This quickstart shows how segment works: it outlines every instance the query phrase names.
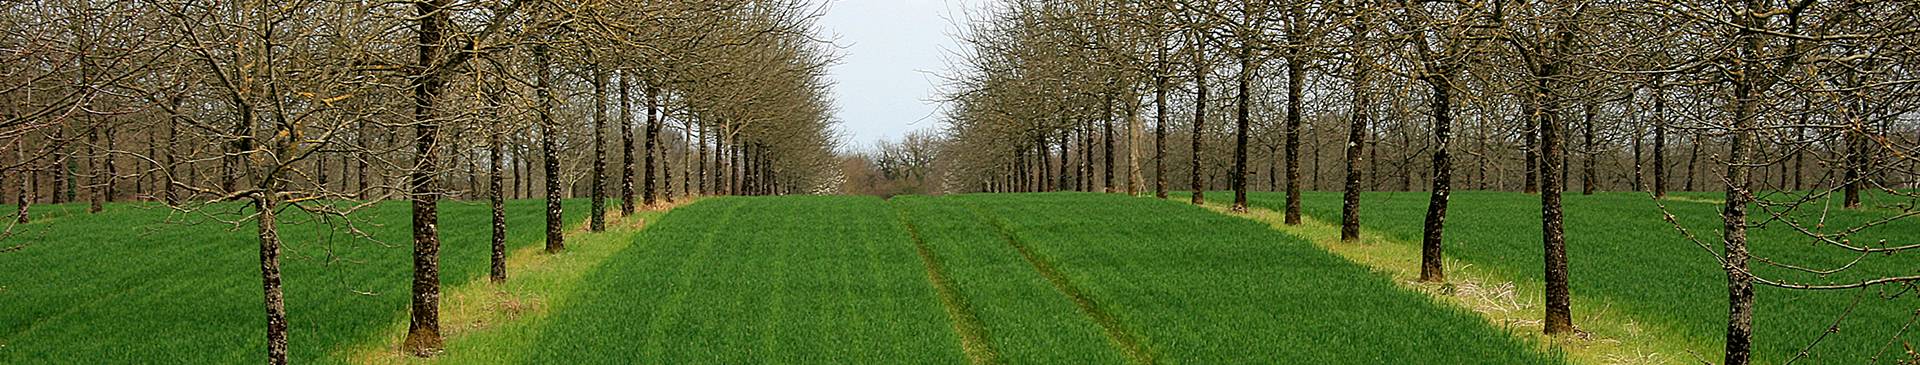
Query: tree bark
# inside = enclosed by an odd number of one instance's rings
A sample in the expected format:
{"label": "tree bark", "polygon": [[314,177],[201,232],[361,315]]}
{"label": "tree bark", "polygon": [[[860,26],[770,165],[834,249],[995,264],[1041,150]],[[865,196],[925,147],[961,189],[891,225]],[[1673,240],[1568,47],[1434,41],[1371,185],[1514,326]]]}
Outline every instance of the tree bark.
{"label": "tree bark", "polygon": [[536,94],[541,130],[541,147],[543,158],[543,166],[546,212],[546,234],[545,251],[550,254],[564,251],[564,239],[562,225],[563,210],[559,171],[559,158],[557,148],[559,127],[552,117],[553,99],[551,89],[551,66],[547,46],[543,44],[536,44],[533,49],[536,71]]}
{"label": "tree bark", "polygon": [[1103,162],[1104,167],[1103,180],[1103,189],[1105,193],[1115,193],[1114,175],[1115,165],[1114,161],[1115,137],[1113,125],[1113,97],[1108,95],[1106,101],[1106,112],[1103,118],[1103,131],[1102,135],[1104,144],[1102,150],[1104,155]]}
{"label": "tree bark", "polygon": [[605,223],[607,190],[605,135],[606,113],[606,100],[608,96],[606,91],[607,73],[603,67],[595,66],[593,78],[594,97],[594,109],[592,119],[592,132],[593,154],[591,184],[591,201],[589,225],[592,232],[603,232],[607,228]]}
{"label": "tree bark", "polygon": [[50,183],[50,192],[49,203],[58,205],[67,202],[67,189],[69,185],[68,176],[70,172],[68,165],[69,154],[66,146],[65,127],[54,127],[54,134],[51,142],[53,151],[48,168]]}
{"label": "tree bark", "polygon": [[501,116],[503,87],[495,85],[487,91],[487,102],[489,117],[495,123],[486,130],[489,136],[488,187],[492,232],[489,278],[493,283],[504,283],[507,279],[506,264],[506,239],[507,227],[504,203],[503,178],[503,160],[505,156],[502,138],[504,126],[510,123]]}
{"label": "tree bark", "polygon": [[[689,196],[693,196],[693,163],[702,163],[697,159],[693,158],[693,145],[701,141],[693,137],[693,125],[683,122],[680,126],[680,192]],[[670,179],[665,180],[669,187],[675,182]],[[663,164],[661,169],[666,169]],[[648,99],[654,96],[647,96]]]}
{"label": "tree bark", "polygon": [[88,130],[88,141],[86,150],[88,157],[87,183],[93,192],[89,196],[89,204],[88,213],[100,213],[103,209],[103,204],[106,199],[108,185],[102,181],[104,175],[101,169],[103,159],[97,149],[100,141],[99,136],[99,126],[90,126]]}
{"label": "tree bark", "polygon": [[[1165,158],[1167,151],[1166,138],[1168,133],[1167,92],[1168,77],[1155,75],[1154,98],[1156,118],[1155,127],[1155,142],[1154,163],[1155,197],[1163,200],[1168,198],[1168,185]],[[1041,157],[1043,169],[1045,162],[1044,153]]]}
{"label": "tree bark", "polygon": [[267,323],[266,329],[268,354],[268,363],[282,365],[288,363],[288,323],[282,286],[279,258],[281,243],[277,230],[275,214],[278,207],[274,189],[267,189],[254,199],[255,207],[259,214],[256,218],[260,265],[264,301]]}
{"label": "tree bark", "polygon": [[1070,156],[1072,141],[1070,134],[1071,128],[1062,130],[1060,141],[1060,153],[1058,157],[1059,165],[1059,170],[1056,176],[1058,180],[1056,191],[1069,191],[1073,189],[1068,185],[1071,175],[1068,171],[1072,164],[1070,162]]}
{"label": "tree bark", "polygon": [[1081,148],[1081,157],[1079,165],[1079,183],[1082,192],[1092,192],[1099,188],[1095,186],[1096,181],[1095,177],[1096,171],[1093,162],[1095,155],[1093,151],[1095,147],[1093,134],[1094,129],[1092,120],[1086,120],[1081,123],[1080,132]]}
{"label": "tree bark", "polygon": [[[1286,62],[1287,82],[1286,96],[1287,100],[1285,139],[1285,155],[1286,199],[1284,217],[1284,223],[1288,225],[1297,225],[1301,223],[1301,198],[1300,147],[1303,124],[1301,109],[1305,67],[1305,62],[1299,51],[1289,51]],[[1296,25],[1289,25],[1290,35],[1299,33]]]}
{"label": "tree bark", "polygon": [[646,139],[644,143],[645,154],[643,170],[644,178],[642,195],[644,204],[648,206],[655,206],[658,196],[658,182],[656,171],[657,167],[658,143],[661,125],[658,97],[659,89],[650,82],[644,89],[644,95],[647,111],[647,119],[645,129]]}
{"label": "tree bark", "polygon": [[[357,158],[358,162],[356,167],[359,186],[359,194],[357,194],[360,199],[368,199],[372,193],[371,184],[368,183],[369,175],[368,171],[370,163],[369,158],[361,157],[363,158]],[[358,122],[357,135],[357,139],[363,149],[372,150],[373,131],[366,127],[366,122],[363,120]],[[198,171],[190,166],[189,171]]]}
{"label": "tree bark", "polygon": [[619,91],[621,116],[619,120],[620,126],[622,157],[621,188],[621,212],[623,216],[630,216],[635,213],[634,166],[633,160],[634,140],[633,125],[634,121],[631,109],[631,85],[630,81],[634,76],[632,70],[624,70],[619,73]]}
{"label": "tree bark", "polygon": [[1142,120],[1139,113],[1138,95],[1129,98],[1125,104],[1127,108],[1125,115],[1127,125],[1125,135],[1127,151],[1128,179],[1126,185],[1126,193],[1130,196],[1139,196],[1142,179],[1139,163],[1138,131],[1141,127]]}
{"label": "tree bark", "polygon": [[[1195,50],[1194,55],[1195,66],[1194,73],[1196,92],[1194,119],[1191,127],[1192,131],[1190,165],[1190,182],[1192,192],[1190,202],[1195,205],[1204,205],[1205,181],[1201,169],[1202,152],[1208,95],[1208,87],[1206,81],[1207,71],[1203,58],[1203,51]],[[1202,46],[1202,42],[1195,39],[1194,44],[1196,48]]]}
{"label": "tree bark", "polygon": [[1862,111],[1856,108],[1856,102],[1846,102],[1847,126],[1842,129],[1845,153],[1842,162],[1842,179],[1843,207],[1849,209],[1859,208],[1861,204],[1861,187],[1864,175],[1866,162],[1866,137],[1864,131],[1867,127],[1861,115]]}
{"label": "tree bark", "polygon": [[[1757,128],[1758,98],[1763,91],[1756,87],[1759,69],[1748,64],[1742,71],[1745,76],[1734,80],[1734,109],[1727,164],[1725,197],[1723,211],[1724,267],[1727,277],[1729,307],[1725,346],[1725,365],[1743,365],[1749,362],[1754,304],[1755,300],[1751,275],[1748,271],[1749,254],[1747,244],[1747,199],[1750,183],[1748,157],[1753,151],[1749,145]],[[1744,30],[1740,36],[1740,46],[1746,49],[1749,55],[1758,53],[1760,46],[1759,35]],[[1743,26],[1757,26],[1758,19],[1743,12],[1738,18]],[[1748,10],[1759,9],[1750,0]]]}
{"label": "tree bark", "polygon": [[1450,130],[1453,119],[1451,107],[1451,75],[1434,75],[1428,81],[1432,89],[1431,110],[1433,117],[1433,132],[1436,144],[1432,154],[1433,177],[1428,208],[1424,223],[1420,282],[1445,282],[1443,263],[1443,251],[1444,225],[1450,198],[1452,163],[1449,150],[1451,137]]}
{"label": "tree bark", "polygon": [[1368,130],[1368,109],[1372,107],[1366,89],[1369,79],[1370,63],[1361,45],[1365,43],[1367,33],[1366,20],[1363,15],[1357,14],[1351,24],[1354,47],[1352,67],[1353,66],[1351,122],[1345,154],[1346,160],[1346,177],[1343,196],[1341,230],[1341,241],[1356,242],[1360,239],[1360,204],[1362,149],[1365,143]]}
{"label": "tree bark", "polygon": [[[1564,155],[1561,145],[1558,102],[1554,97],[1550,82],[1560,74],[1559,63],[1550,63],[1540,67],[1534,80],[1536,84],[1534,95],[1539,104],[1534,118],[1539,129],[1541,153],[1540,187],[1545,272],[1545,292],[1546,312],[1543,331],[1549,335],[1569,333],[1573,330],[1571,320],[1566,251],[1563,226],[1561,199],[1563,171],[1557,171],[1564,168]],[[1560,29],[1561,37],[1569,37],[1568,30]]]}
{"label": "tree bark", "polygon": [[668,167],[672,165],[670,156],[667,152],[667,143],[658,143],[654,145],[659,149],[658,154],[660,161],[662,197],[663,201],[670,204],[674,202],[674,193],[672,181],[672,169]]}
{"label": "tree bark", "polygon": [[1230,182],[1234,191],[1234,200],[1231,208],[1232,212],[1246,212],[1247,208],[1248,142],[1250,98],[1249,94],[1254,73],[1257,66],[1250,46],[1241,46],[1237,55],[1240,62],[1240,69],[1238,74],[1235,116],[1236,121],[1235,132],[1235,148],[1234,165]]}
{"label": "tree bark", "polygon": [[437,229],[438,175],[436,150],[438,127],[437,98],[447,84],[432,67],[442,59],[442,27],[449,24],[450,15],[444,10],[450,0],[430,0],[415,3],[419,19],[417,75],[413,84],[416,164],[411,176],[412,222],[414,247],[411,316],[408,334],[403,343],[403,351],[416,356],[431,356],[441,351],[444,345],[440,331],[438,306],[440,297],[438,258],[440,245]]}
{"label": "tree bark", "polygon": [[19,224],[27,224],[31,222],[30,207],[32,203],[32,193],[34,176],[28,172],[33,170],[27,166],[31,165],[24,160],[26,155],[26,148],[22,147],[16,150],[15,160],[20,163],[16,171],[20,181],[16,195],[16,213],[15,222]]}
{"label": "tree bark", "polygon": [[1584,105],[1582,126],[1583,130],[1582,195],[1593,195],[1596,189],[1595,180],[1596,174],[1594,160],[1598,154],[1596,150],[1594,134],[1594,122],[1596,105],[1590,102]]}
{"label": "tree bark", "polygon": [[[164,203],[170,205],[175,205],[179,203],[174,184],[170,181],[175,180],[175,175],[177,163],[175,149],[180,144],[178,131],[179,121],[170,119],[167,122],[167,142],[165,150],[164,161],[165,166],[162,166],[163,178],[158,182],[163,186],[159,187]],[[175,97],[170,100],[174,105],[176,111],[180,103],[180,97]]]}
{"label": "tree bark", "polygon": [[696,161],[698,177],[698,192],[702,195],[707,195],[711,193],[710,186],[709,165],[718,161],[709,161],[708,152],[708,148],[709,140],[707,136],[707,125],[705,121],[696,120],[697,135],[695,141],[697,149]]}

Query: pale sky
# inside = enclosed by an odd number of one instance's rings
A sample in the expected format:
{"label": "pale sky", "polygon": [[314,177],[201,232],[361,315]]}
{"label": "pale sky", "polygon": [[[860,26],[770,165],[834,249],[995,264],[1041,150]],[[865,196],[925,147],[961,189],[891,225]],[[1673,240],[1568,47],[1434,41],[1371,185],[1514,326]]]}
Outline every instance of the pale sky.
{"label": "pale sky", "polygon": [[896,139],[910,131],[935,127],[939,118],[935,113],[939,105],[932,101],[938,80],[935,75],[945,71],[944,52],[958,47],[951,35],[957,21],[963,21],[965,11],[989,0],[817,0],[828,3],[821,25],[828,37],[835,37],[843,57],[842,63],[832,68],[832,79],[837,83],[833,94],[840,108],[841,129],[854,149],[866,149],[879,140]]}

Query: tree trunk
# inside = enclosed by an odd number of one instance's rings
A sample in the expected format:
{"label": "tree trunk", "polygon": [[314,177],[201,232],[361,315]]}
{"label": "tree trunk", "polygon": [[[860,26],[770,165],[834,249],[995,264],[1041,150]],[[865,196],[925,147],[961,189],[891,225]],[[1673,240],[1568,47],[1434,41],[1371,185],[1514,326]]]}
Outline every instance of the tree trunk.
{"label": "tree trunk", "polygon": [[[372,191],[368,182],[369,172],[370,158],[360,157],[356,166],[359,186],[359,192],[358,197],[363,200],[369,198]],[[363,149],[369,150],[373,150],[372,141],[373,132],[366,127],[366,123],[363,119],[359,124],[357,129],[358,141]],[[197,171],[190,166],[189,171]]]}
{"label": "tree trunk", "polygon": [[603,67],[595,66],[593,83],[594,91],[594,109],[592,119],[592,130],[593,155],[591,184],[590,231],[595,232],[603,232],[606,228],[605,216],[606,212],[606,152],[605,148],[606,100],[608,95],[605,89],[607,82],[607,73]]}
{"label": "tree trunk", "polygon": [[419,69],[414,86],[415,151],[417,160],[411,177],[412,221],[414,248],[411,317],[408,334],[403,343],[403,351],[416,356],[432,356],[443,349],[443,339],[440,332],[438,307],[440,296],[438,259],[440,246],[437,228],[438,175],[436,149],[438,128],[436,102],[446,83],[433,68],[441,60],[443,43],[441,27],[450,24],[450,17],[445,8],[450,0],[417,1],[419,49],[417,65]]}
{"label": "tree trunk", "polygon": [[1044,192],[1053,191],[1051,168],[1052,163],[1049,143],[1044,132],[1035,131],[1036,152],[1037,164],[1036,184],[1033,191],[1040,192]]}
{"label": "tree trunk", "polygon": [[[693,137],[693,127],[687,123],[681,123],[680,128],[680,192],[689,196],[693,196],[693,163],[702,163],[697,159],[693,158],[693,145],[701,141]],[[672,186],[673,180],[668,178],[667,185]],[[648,99],[654,96],[647,96]]]}
{"label": "tree trunk", "polygon": [[1281,191],[1279,186],[1280,166],[1282,163],[1280,145],[1267,145],[1270,159],[1267,166],[1268,170],[1266,174],[1267,180],[1266,192],[1274,192]]}
{"label": "tree trunk", "polygon": [[1450,155],[1450,130],[1453,119],[1451,107],[1451,75],[1437,75],[1428,80],[1432,89],[1431,106],[1433,118],[1433,132],[1436,145],[1432,153],[1433,177],[1428,208],[1424,223],[1420,282],[1446,282],[1443,267],[1443,242],[1444,224],[1450,197],[1452,166]]}
{"label": "tree trunk", "polygon": [[[1167,153],[1166,139],[1168,132],[1167,126],[1169,121],[1167,111],[1167,78],[1163,76],[1155,76],[1154,100],[1156,117],[1155,134],[1154,168],[1155,182],[1155,197],[1163,200],[1168,198],[1168,190],[1167,171],[1165,163],[1165,157]],[[1042,164],[1044,168],[1044,154],[1041,155]]]}
{"label": "tree trunk", "polygon": [[1125,137],[1127,148],[1128,177],[1126,191],[1129,196],[1139,196],[1142,179],[1139,163],[1138,136],[1138,131],[1141,127],[1142,120],[1139,114],[1139,108],[1137,96],[1133,96],[1126,104],[1126,125]]}
{"label": "tree trunk", "polygon": [[1080,190],[1084,192],[1092,192],[1097,189],[1095,176],[1096,172],[1093,163],[1095,155],[1093,151],[1095,147],[1093,134],[1094,133],[1092,120],[1082,121],[1080,130],[1081,144],[1081,159],[1078,165],[1080,174],[1079,179]]}
{"label": "tree trunk", "polygon": [[1361,45],[1366,42],[1367,31],[1365,18],[1358,14],[1351,24],[1354,49],[1353,56],[1352,105],[1350,112],[1351,122],[1345,154],[1346,160],[1346,178],[1343,196],[1341,230],[1341,241],[1356,242],[1360,239],[1360,204],[1362,149],[1365,143],[1368,130],[1368,109],[1372,107],[1366,89],[1369,80],[1370,62]]}
{"label": "tree trunk", "polygon": [[53,204],[61,204],[66,202],[69,172],[68,163],[69,154],[66,146],[65,127],[54,127],[54,134],[51,142],[53,151],[48,168],[50,175],[50,188],[51,194],[49,202]]}
{"label": "tree trunk", "polygon": [[[1194,119],[1191,127],[1192,131],[1190,164],[1190,182],[1192,192],[1190,202],[1195,205],[1204,205],[1205,181],[1201,169],[1202,152],[1208,95],[1208,87],[1206,82],[1207,70],[1202,59],[1203,51],[1194,51],[1195,64],[1194,75],[1196,87],[1196,93]],[[1201,42],[1195,40],[1195,47],[1201,46]]]}
{"label": "tree trunk", "polygon": [[[1300,52],[1289,52],[1286,62],[1287,82],[1286,96],[1287,100],[1285,139],[1285,155],[1286,199],[1284,217],[1284,223],[1288,225],[1297,225],[1301,223],[1301,189],[1300,156],[1301,130],[1303,126],[1301,106],[1305,68],[1305,60],[1301,58]],[[1293,35],[1298,31],[1292,31]]]}
{"label": "tree trunk", "polygon": [[1231,210],[1235,212],[1247,212],[1247,205],[1248,145],[1250,98],[1249,94],[1254,73],[1257,66],[1251,55],[1251,46],[1241,46],[1237,55],[1240,62],[1240,69],[1238,74],[1235,116],[1236,121],[1235,132],[1235,147],[1234,166],[1230,180],[1234,193],[1234,200]]}
{"label": "tree trunk", "polygon": [[[162,169],[163,177],[158,183],[162,185],[159,189],[162,194],[162,201],[169,205],[176,205],[179,201],[172,181],[176,180],[175,175],[177,163],[175,149],[180,143],[178,139],[178,121],[169,119],[167,123],[167,129],[168,133],[164,158],[164,165]],[[179,104],[179,98],[173,98],[176,111]]]}
{"label": "tree trunk", "polygon": [[1866,137],[1864,131],[1867,125],[1863,120],[1862,111],[1855,108],[1855,102],[1848,102],[1846,109],[1848,127],[1842,129],[1845,152],[1842,163],[1842,175],[1843,207],[1849,209],[1859,208],[1861,204],[1861,184],[1864,178],[1866,161]]}
{"label": "tree trunk", "polygon": [[[1541,161],[1540,179],[1545,276],[1545,292],[1546,312],[1543,331],[1549,335],[1569,333],[1573,330],[1571,321],[1566,252],[1561,205],[1563,171],[1555,171],[1565,168],[1560,132],[1559,108],[1550,85],[1550,80],[1560,75],[1559,64],[1550,64],[1542,67],[1535,76],[1536,89],[1534,94],[1540,103],[1535,118],[1540,133]],[[1561,29],[1561,37],[1568,36],[1567,30]]]}
{"label": "tree trunk", "polygon": [[100,213],[103,209],[103,204],[106,198],[108,185],[102,181],[104,175],[101,170],[103,157],[96,148],[100,143],[98,126],[93,126],[88,129],[87,153],[88,157],[87,184],[94,190],[89,196],[89,204],[88,213]]}
{"label": "tree trunk", "polygon": [[488,189],[491,212],[492,233],[489,278],[493,283],[504,283],[507,279],[505,260],[506,256],[506,238],[507,228],[504,204],[505,194],[503,190],[503,160],[505,156],[502,138],[504,126],[511,124],[501,116],[503,88],[494,84],[487,92],[487,103],[489,118],[495,123],[486,130],[489,136]]}
{"label": "tree trunk", "polygon": [[670,204],[674,202],[674,191],[672,187],[672,170],[667,167],[672,165],[670,156],[667,153],[667,143],[658,143],[654,145],[659,149],[658,154],[660,159],[661,181],[662,192],[661,196],[663,201]]}
{"label": "tree trunk", "polygon": [[563,210],[559,171],[559,158],[557,149],[559,126],[553,119],[552,114],[554,100],[550,89],[552,74],[547,45],[536,44],[533,50],[536,72],[536,97],[538,101],[538,116],[541,128],[541,147],[543,158],[543,166],[546,212],[546,236],[545,249],[549,254],[558,253],[564,250],[564,239],[562,225]]}
{"label": "tree trunk", "polygon": [[659,89],[650,83],[644,88],[644,95],[647,111],[647,119],[645,128],[646,138],[644,145],[645,153],[643,170],[644,178],[642,195],[644,204],[648,206],[655,206],[658,196],[658,176],[655,170],[660,167],[657,163],[658,148],[661,125],[658,95]]}
{"label": "tree trunk", "polygon": [[100,178],[102,182],[100,189],[101,193],[99,198],[103,203],[115,201],[118,194],[116,187],[118,173],[114,159],[116,151],[115,142],[115,129],[113,124],[108,123],[102,126],[104,142],[104,153],[99,158],[103,165],[104,176]]}
{"label": "tree trunk", "polygon": [[35,178],[29,171],[31,170],[27,161],[23,161],[26,155],[25,148],[17,148],[15,158],[19,165],[17,169],[20,180],[16,194],[16,213],[15,222],[19,224],[26,224],[30,223],[30,207],[32,204],[32,196],[31,192]]}
{"label": "tree trunk", "polygon": [[1103,163],[1104,167],[1103,180],[1103,191],[1106,193],[1115,193],[1114,174],[1115,162],[1114,164],[1115,135],[1113,125],[1113,120],[1114,114],[1112,108],[1113,100],[1110,94],[1106,100],[1106,112],[1103,118]]}
{"label": "tree trunk", "polygon": [[696,162],[698,172],[698,188],[699,194],[704,195],[711,194],[710,186],[709,165],[718,161],[709,161],[708,143],[710,142],[707,136],[708,128],[705,121],[697,121],[696,127],[697,131],[697,135],[695,139],[697,149]]}
{"label": "tree trunk", "polygon": [[1592,103],[1586,103],[1583,109],[1583,161],[1582,195],[1593,195],[1596,188],[1594,180],[1596,174],[1594,160],[1598,154],[1596,150],[1594,135],[1594,122],[1596,105]]}
{"label": "tree trunk", "polygon": [[[1753,280],[1748,270],[1747,223],[1748,192],[1751,187],[1748,156],[1754,152],[1750,144],[1758,127],[1759,95],[1765,90],[1756,86],[1760,70],[1749,63],[1740,71],[1747,76],[1733,80],[1733,123],[1729,144],[1729,153],[1725,172],[1726,186],[1723,212],[1724,264],[1729,295],[1729,307],[1725,346],[1725,365],[1743,365],[1749,362],[1754,304]],[[1739,44],[1750,55],[1759,54],[1760,39],[1756,32],[1742,31]],[[1749,16],[1744,11],[1735,20],[1743,26],[1755,26],[1765,19],[1758,16]],[[1757,11],[1760,6],[1749,0],[1747,10]]]}
{"label": "tree trunk", "polygon": [[631,109],[630,81],[633,77],[633,73],[629,69],[619,72],[619,90],[621,118],[619,119],[622,151],[621,193],[621,212],[623,216],[630,216],[634,214],[636,209],[635,204],[633,152],[634,148],[633,117]]}
{"label": "tree trunk", "polygon": [[1071,129],[1063,129],[1060,140],[1059,170],[1056,176],[1058,180],[1056,191],[1069,191],[1073,189],[1068,185],[1071,174],[1067,171],[1072,164],[1070,162],[1070,148],[1072,141],[1070,134]]}
{"label": "tree trunk", "polygon": [[255,198],[254,203],[259,214],[256,218],[260,265],[265,309],[267,322],[266,331],[269,364],[285,365],[288,361],[288,323],[282,286],[279,258],[281,242],[277,231],[275,213],[278,208],[275,196],[276,191],[269,189]]}

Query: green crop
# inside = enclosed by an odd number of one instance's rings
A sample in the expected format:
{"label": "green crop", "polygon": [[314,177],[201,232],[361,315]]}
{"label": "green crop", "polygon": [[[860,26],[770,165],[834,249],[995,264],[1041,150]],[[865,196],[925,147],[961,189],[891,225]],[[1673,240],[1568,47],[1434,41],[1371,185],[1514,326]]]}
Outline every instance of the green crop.
{"label": "green crop", "polygon": [[[235,226],[190,216],[171,216],[165,207],[144,203],[114,204],[102,213],[86,215],[83,204],[35,205],[35,223],[20,226],[8,243],[29,243],[25,249],[0,256],[0,363],[255,363],[264,358],[265,334],[257,245],[251,223]],[[283,215],[283,280],[289,320],[291,356],[294,362],[343,361],[328,358],[337,347],[377,340],[378,331],[406,315],[412,258],[409,203],[395,200],[353,215],[355,225],[378,241],[357,238],[297,212]],[[486,205],[448,202],[441,209],[441,272],[443,283],[462,283],[486,274],[490,255],[490,210]],[[528,200],[508,203],[510,246],[539,245],[545,202]],[[568,224],[584,219],[583,202],[568,201]]]}

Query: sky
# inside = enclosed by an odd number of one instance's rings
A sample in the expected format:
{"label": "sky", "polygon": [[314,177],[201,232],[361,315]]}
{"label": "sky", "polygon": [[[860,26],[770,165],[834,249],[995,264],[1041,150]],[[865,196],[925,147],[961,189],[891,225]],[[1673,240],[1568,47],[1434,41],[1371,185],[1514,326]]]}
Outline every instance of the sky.
{"label": "sky", "polygon": [[851,148],[865,149],[882,140],[894,140],[911,131],[937,127],[939,104],[931,100],[935,95],[939,74],[945,71],[948,51],[959,47],[952,34],[967,8],[978,8],[985,0],[820,0],[827,5],[820,24],[827,36],[834,40],[843,58],[841,63],[832,67],[831,76],[835,84],[833,94],[839,108],[840,130]]}

